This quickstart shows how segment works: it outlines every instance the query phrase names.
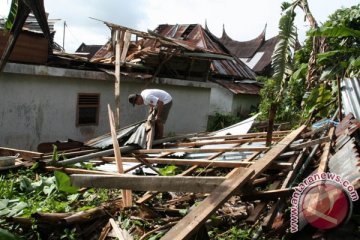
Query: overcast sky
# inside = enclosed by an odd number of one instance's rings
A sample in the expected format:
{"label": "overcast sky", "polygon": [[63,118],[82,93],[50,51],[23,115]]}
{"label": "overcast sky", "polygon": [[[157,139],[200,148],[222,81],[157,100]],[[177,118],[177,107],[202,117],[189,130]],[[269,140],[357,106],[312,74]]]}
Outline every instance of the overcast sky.
{"label": "overcast sky", "polygon": [[[74,52],[82,42],[86,44],[105,44],[110,36],[110,30],[101,22],[89,18],[91,17],[143,31],[152,30],[159,24],[191,24],[196,23],[204,25],[206,19],[210,31],[219,37],[222,33],[223,23],[229,36],[235,40],[246,41],[258,36],[267,24],[267,31],[266,38],[270,38],[278,34],[278,23],[281,11],[281,4],[285,0],[180,0],[102,0],[45,0],[45,9],[49,14],[49,19],[59,19],[55,26],[55,41],[61,45],[63,44],[63,26],[65,20],[68,27],[65,30],[65,48],[67,52]],[[359,0],[308,0],[309,6],[316,20],[321,23],[327,20],[327,16],[342,7],[349,7],[359,3]],[[298,11],[296,22],[299,32],[300,41],[305,40],[305,33],[309,26],[304,20],[302,12]],[[6,3],[10,0],[0,0],[0,16],[5,16],[7,11]]]}

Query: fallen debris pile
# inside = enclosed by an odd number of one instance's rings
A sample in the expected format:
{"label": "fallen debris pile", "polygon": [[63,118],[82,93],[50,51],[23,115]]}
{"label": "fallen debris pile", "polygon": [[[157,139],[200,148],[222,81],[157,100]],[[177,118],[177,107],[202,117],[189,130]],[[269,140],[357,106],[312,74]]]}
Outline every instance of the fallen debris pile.
{"label": "fallen debris pile", "polygon": [[[235,130],[230,128],[223,131],[207,134],[201,133],[153,141],[153,149],[140,149],[135,146],[123,146],[118,149],[122,156],[112,157],[114,148],[103,150],[85,145],[81,148],[67,150],[45,154],[14,149],[0,148],[0,156],[20,154],[17,167],[39,165],[34,174],[38,179],[42,171],[55,171],[58,190],[76,189],[64,198],[72,196],[74,200],[69,206],[76,205],[85,199],[84,194],[96,193],[108,195],[99,206],[80,212],[72,212],[74,208],[68,212],[57,212],[53,208],[48,212],[36,211],[24,217],[20,210],[13,213],[3,211],[11,206],[13,199],[1,200],[0,215],[7,218],[0,223],[20,234],[35,225],[42,236],[56,238],[55,233],[64,233],[65,229],[78,239],[105,239],[112,236],[122,239],[188,239],[196,236],[200,239],[245,239],[256,236],[268,239],[286,235],[289,227],[289,203],[295,187],[304,178],[314,171],[323,172],[329,170],[349,180],[358,189],[360,185],[359,162],[356,140],[360,123],[349,114],[336,128],[331,124],[325,124],[315,129],[309,129],[304,125],[292,131],[274,131],[270,148],[265,146],[267,132],[257,132],[234,134]],[[91,141],[92,145],[106,142],[102,147],[110,147],[109,135]],[[129,136],[123,128],[114,135],[120,143]],[[59,185],[60,171],[71,175],[65,182]],[[121,163],[124,173],[118,173],[116,166]],[[35,189],[36,184],[28,182]],[[8,223],[16,223],[12,228]]]}

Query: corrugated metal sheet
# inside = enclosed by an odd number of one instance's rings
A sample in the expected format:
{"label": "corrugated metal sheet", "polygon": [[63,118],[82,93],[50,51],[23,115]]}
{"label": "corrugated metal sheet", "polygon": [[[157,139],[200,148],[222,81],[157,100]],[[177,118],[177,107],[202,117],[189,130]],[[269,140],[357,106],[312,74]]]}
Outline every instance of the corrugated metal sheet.
{"label": "corrugated metal sheet", "polygon": [[215,80],[215,82],[226,88],[235,94],[244,94],[259,95],[261,88],[261,87],[255,84],[243,83],[239,82],[235,82],[228,80]]}
{"label": "corrugated metal sheet", "polygon": [[[188,48],[194,48],[194,50],[209,52],[227,55],[231,56],[231,55],[226,48],[220,42],[215,36],[198,24],[192,24],[172,25],[164,24],[157,27],[154,32],[167,38],[171,38],[173,42],[181,44],[188,45]],[[216,75],[230,76],[237,79],[255,79],[256,75],[249,67],[237,58],[234,57],[233,60],[212,60],[212,72]],[[151,46],[150,42],[144,46]]]}
{"label": "corrugated metal sheet", "polygon": [[360,160],[359,153],[357,149],[355,139],[353,138],[347,142],[338,152],[330,158],[329,163],[329,168],[330,172],[335,173],[343,178],[348,180],[354,185],[356,189],[359,188],[360,174]]}
{"label": "corrugated metal sheet", "polygon": [[360,80],[356,78],[349,78],[341,81],[342,108],[343,108],[345,115],[350,114],[348,113],[353,113],[356,118],[360,120]]}
{"label": "corrugated metal sheet", "polygon": [[[91,139],[84,143],[85,146],[89,146],[97,148],[106,148],[110,146],[112,146],[112,141],[111,134],[109,133],[104,135],[103,135],[93,139]],[[137,123],[136,123],[126,127],[119,130],[117,130],[117,138],[120,143],[124,141],[124,138],[126,138],[133,134],[138,128],[141,125],[146,121],[142,121]]]}

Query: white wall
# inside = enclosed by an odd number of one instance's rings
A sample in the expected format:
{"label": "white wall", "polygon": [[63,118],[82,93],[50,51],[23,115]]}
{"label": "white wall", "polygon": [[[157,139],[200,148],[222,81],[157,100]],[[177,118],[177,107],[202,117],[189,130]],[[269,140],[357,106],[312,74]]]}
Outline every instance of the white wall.
{"label": "white wall", "polygon": [[231,92],[227,89],[220,86],[215,86],[217,87],[212,88],[211,92],[210,105],[210,111],[209,109],[210,114],[214,114],[217,112],[223,114],[227,114],[232,112],[233,93]]}
{"label": "white wall", "polygon": [[[4,73],[0,73],[0,146],[32,150],[36,150],[38,143],[71,139],[81,141],[85,141],[109,132],[109,126],[107,108],[109,102],[114,110],[114,79],[104,73],[18,64],[7,64]],[[133,106],[128,103],[128,94],[139,92],[145,88],[160,88],[169,92],[173,97],[174,101],[165,128],[165,136],[170,133],[183,133],[204,131],[206,129],[210,97],[210,88],[207,84],[188,81],[165,79],[157,79],[155,84],[146,85],[144,80],[121,78],[121,108],[120,125],[123,127],[146,118],[147,106]],[[98,126],[76,126],[76,110],[78,93],[100,93],[100,110]]]}
{"label": "white wall", "polygon": [[[85,80],[87,79],[53,77],[13,74],[2,74],[0,77],[0,142],[0,146],[36,150],[38,144],[42,142],[71,139],[82,141],[102,134],[109,131],[107,116],[107,112],[106,103],[110,102],[114,98],[108,94],[112,89],[113,82],[109,81]],[[100,93],[100,101],[99,126],[76,126],[76,121],[77,99],[78,93]]]}
{"label": "white wall", "polygon": [[251,107],[255,107],[259,104],[260,98],[258,95],[238,94],[236,95],[227,89],[220,86],[212,88],[211,92],[210,107],[210,111],[209,109],[210,114],[214,114],[217,112],[223,114],[227,114],[231,113],[237,116],[240,115],[246,115],[250,113]]}
{"label": "white wall", "polygon": [[232,106],[232,113],[238,116],[240,115],[245,116],[249,114],[252,109],[253,108],[257,108],[257,107],[260,102],[260,96],[256,95],[236,94],[238,95],[234,95],[234,98]]}

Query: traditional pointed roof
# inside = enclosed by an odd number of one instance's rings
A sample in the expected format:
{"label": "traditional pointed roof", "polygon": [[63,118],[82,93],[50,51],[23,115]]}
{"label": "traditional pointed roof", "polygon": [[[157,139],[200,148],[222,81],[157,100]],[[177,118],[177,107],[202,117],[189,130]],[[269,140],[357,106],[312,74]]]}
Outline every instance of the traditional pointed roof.
{"label": "traditional pointed roof", "polygon": [[225,28],[223,25],[223,32],[221,38],[219,39],[222,44],[224,44],[227,49],[234,55],[239,58],[249,58],[253,57],[257,50],[261,47],[265,40],[266,28],[266,24],[265,27],[261,34],[255,38],[251,40],[247,41],[238,41],[234,40],[230,37],[228,35],[225,30]]}
{"label": "traditional pointed roof", "polygon": [[265,74],[265,70],[266,72],[269,65],[270,67],[271,62],[271,58],[274,51],[274,49],[279,39],[278,36],[275,36],[265,41],[264,43],[258,51],[259,52],[263,53],[262,57],[259,60],[256,65],[252,68],[256,73],[261,74]]}
{"label": "traditional pointed roof", "polygon": [[[219,40],[219,39],[206,29],[205,29],[199,24],[175,24],[177,25],[162,24],[157,27],[154,32],[165,37],[175,39],[176,41],[180,41],[194,47],[194,48],[201,49],[215,53],[232,55],[227,49]],[[221,75],[229,77],[236,79],[255,79],[255,75],[256,76],[252,70],[237,58],[236,57],[231,60],[212,60],[211,68],[214,75]]]}

